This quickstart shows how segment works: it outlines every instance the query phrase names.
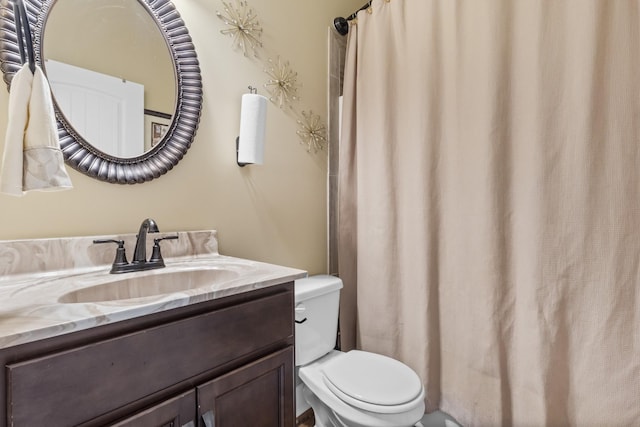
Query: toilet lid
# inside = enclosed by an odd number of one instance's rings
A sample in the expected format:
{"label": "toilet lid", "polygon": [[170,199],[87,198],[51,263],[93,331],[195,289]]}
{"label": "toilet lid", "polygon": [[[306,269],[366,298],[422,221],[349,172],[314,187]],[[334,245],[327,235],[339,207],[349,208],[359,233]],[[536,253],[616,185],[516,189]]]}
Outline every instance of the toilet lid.
{"label": "toilet lid", "polygon": [[[397,360],[377,354],[361,351],[353,350],[328,362],[323,370],[328,387],[337,389],[337,395],[345,400],[343,394],[352,399],[374,405],[389,406],[401,405],[412,402],[424,392],[421,381],[417,374],[410,368]],[[358,406],[356,401],[347,403],[354,403]]]}

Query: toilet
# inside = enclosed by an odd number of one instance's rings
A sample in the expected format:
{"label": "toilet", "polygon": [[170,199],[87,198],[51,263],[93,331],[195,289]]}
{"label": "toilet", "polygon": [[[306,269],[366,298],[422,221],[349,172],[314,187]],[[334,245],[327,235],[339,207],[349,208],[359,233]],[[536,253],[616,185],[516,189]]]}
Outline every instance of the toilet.
{"label": "toilet", "polygon": [[295,361],[301,388],[298,399],[303,398],[313,409],[317,427],[410,427],[416,425],[424,415],[424,390],[421,380],[413,370],[399,361],[382,355],[356,350],[341,352],[334,349],[336,341],[340,290],[343,286],[342,281],[335,276],[319,275],[295,280]]}

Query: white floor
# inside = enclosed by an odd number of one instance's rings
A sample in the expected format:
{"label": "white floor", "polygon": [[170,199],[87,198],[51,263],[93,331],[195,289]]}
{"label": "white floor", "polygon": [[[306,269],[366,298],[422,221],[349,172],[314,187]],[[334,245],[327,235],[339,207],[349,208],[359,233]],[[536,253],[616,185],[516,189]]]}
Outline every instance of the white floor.
{"label": "white floor", "polygon": [[416,427],[462,427],[454,419],[447,414],[440,411],[436,411],[429,414],[426,414],[418,424],[416,424]]}

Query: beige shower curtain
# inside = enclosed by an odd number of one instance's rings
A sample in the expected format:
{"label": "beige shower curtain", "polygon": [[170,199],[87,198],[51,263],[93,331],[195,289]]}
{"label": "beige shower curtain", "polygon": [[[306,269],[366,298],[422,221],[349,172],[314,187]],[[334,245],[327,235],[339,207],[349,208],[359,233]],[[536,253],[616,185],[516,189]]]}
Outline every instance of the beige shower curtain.
{"label": "beige shower curtain", "polygon": [[640,426],[640,15],[638,0],[475,0],[373,0],[372,13],[362,12],[349,32],[339,177],[339,272],[345,283],[341,316],[343,344],[394,356],[414,368],[426,383],[428,409],[440,407],[468,426]]}

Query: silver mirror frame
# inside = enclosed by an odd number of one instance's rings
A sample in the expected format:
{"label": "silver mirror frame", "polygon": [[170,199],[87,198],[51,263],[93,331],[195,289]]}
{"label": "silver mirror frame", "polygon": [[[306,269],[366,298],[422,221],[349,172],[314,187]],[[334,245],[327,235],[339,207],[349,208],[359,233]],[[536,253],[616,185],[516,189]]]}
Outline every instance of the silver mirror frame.
{"label": "silver mirror frame", "polygon": [[[145,7],[157,24],[166,42],[175,67],[176,84],[176,109],[172,121],[166,134],[160,143],[147,152],[137,157],[124,159],[108,155],[98,150],[76,133],[55,104],[54,108],[56,113],[60,143],[66,163],[83,174],[111,183],[126,184],[143,183],[159,177],[167,172],[181,160],[191,145],[198,127],[202,104],[202,84],[199,64],[192,40],[184,23],[175,7],[170,0],[137,0]],[[19,51],[12,5],[6,0],[0,0],[0,68],[3,73],[5,82],[9,89],[12,76],[22,67]],[[32,31],[36,63],[42,67],[42,41],[47,18],[50,10],[57,0],[24,0],[30,26]]]}

